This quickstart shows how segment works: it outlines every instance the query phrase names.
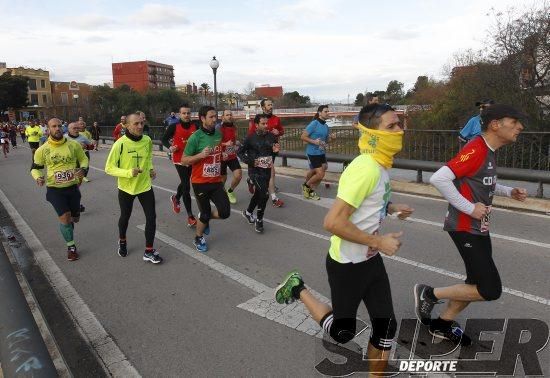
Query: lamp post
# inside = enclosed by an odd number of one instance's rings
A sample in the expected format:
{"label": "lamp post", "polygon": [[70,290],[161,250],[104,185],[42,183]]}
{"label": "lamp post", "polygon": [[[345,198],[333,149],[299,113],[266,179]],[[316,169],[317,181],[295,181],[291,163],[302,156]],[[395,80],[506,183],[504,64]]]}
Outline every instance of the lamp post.
{"label": "lamp post", "polygon": [[79,118],[78,117],[78,103],[79,95],[77,94],[73,94],[73,99],[75,103],[75,119]]}
{"label": "lamp post", "polygon": [[212,68],[214,77],[214,90],[215,104],[216,112],[218,108],[217,103],[217,85],[216,76],[217,70],[219,66],[219,61],[215,59],[217,58],[214,56],[212,60],[210,62],[210,67]]}

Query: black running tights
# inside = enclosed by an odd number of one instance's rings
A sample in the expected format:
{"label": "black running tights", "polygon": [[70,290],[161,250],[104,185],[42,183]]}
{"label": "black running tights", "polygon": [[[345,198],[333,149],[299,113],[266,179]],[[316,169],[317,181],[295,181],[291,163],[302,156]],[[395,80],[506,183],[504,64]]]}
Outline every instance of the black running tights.
{"label": "black running tights", "polygon": [[119,230],[119,239],[126,239],[126,233],[128,226],[128,224],[132,211],[134,199],[137,197],[144,211],[146,220],[145,231],[146,247],[153,247],[156,228],[156,222],[155,199],[153,189],[152,187],[149,191],[134,195],[129,194],[119,189],[118,194],[119,204],[121,212],[118,224]]}

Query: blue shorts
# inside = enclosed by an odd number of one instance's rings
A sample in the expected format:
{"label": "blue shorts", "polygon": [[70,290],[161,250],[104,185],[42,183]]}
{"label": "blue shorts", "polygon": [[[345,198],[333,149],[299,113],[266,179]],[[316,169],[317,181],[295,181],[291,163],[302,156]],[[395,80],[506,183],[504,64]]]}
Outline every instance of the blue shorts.
{"label": "blue shorts", "polygon": [[80,206],[81,194],[77,185],[72,185],[72,186],[64,188],[47,187],[46,197],[47,201],[51,203],[55,210],[58,216],[60,216],[70,211],[72,217],[75,218],[80,216]]}

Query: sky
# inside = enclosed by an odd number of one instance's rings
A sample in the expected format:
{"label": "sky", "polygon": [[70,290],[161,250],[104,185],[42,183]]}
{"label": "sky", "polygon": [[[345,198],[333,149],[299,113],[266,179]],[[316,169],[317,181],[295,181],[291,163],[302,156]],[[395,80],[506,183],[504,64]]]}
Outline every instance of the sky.
{"label": "sky", "polygon": [[505,11],[512,6],[530,6],[534,1],[512,0],[410,0],[380,1],[362,0],[339,1],[331,0],[263,1],[257,0],[209,1],[138,1],[116,0],[58,1],[0,0],[2,21],[0,61],[6,62],[8,67],[24,66],[49,70],[51,81],[77,81],[95,85],[112,81],[111,62],[147,60],[173,65],[176,84],[207,82],[213,88],[213,77],[209,62],[215,54],[220,63],[217,76],[218,90],[243,92],[248,85],[282,85],[285,92],[297,90],[317,101],[325,100],[347,102],[348,94],[352,103],[358,92],[384,90],[390,80],[402,81],[408,90],[420,74],[442,79],[444,65],[449,63],[453,54],[462,50],[484,48],[492,20],[491,9]]}

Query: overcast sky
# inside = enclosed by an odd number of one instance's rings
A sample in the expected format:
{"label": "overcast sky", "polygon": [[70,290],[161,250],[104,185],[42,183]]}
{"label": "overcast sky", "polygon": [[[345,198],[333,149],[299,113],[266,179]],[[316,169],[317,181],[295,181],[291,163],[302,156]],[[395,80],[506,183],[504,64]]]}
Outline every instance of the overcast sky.
{"label": "overcast sky", "polygon": [[492,17],[487,15],[492,7],[503,11],[513,5],[528,6],[534,1],[510,0],[480,0],[340,1],[327,0],[269,1],[250,0],[238,1],[160,1],[156,2],[115,0],[59,1],[14,1],[0,0],[2,15],[1,48],[0,61],[5,61],[9,67],[21,66],[48,69],[52,80],[101,84],[112,80],[111,63],[147,59],[174,66],[176,84],[208,82],[212,86],[212,72],[208,64],[214,54],[219,60],[218,89],[243,91],[249,82],[256,84],[282,85],[285,91],[296,90],[317,100],[346,100],[365,90],[384,90],[389,80],[396,79],[411,87],[419,75],[442,77],[442,68],[456,51],[482,48]]}

